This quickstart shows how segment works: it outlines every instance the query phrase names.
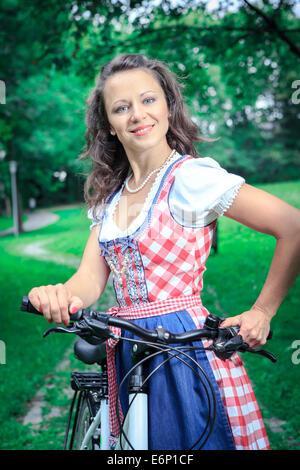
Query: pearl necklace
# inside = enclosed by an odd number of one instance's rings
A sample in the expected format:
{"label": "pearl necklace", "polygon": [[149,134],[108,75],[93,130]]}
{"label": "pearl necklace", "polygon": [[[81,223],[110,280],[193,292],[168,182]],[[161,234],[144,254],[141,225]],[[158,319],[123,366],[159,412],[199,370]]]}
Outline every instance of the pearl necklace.
{"label": "pearl necklace", "polygon": [[126,178],[125,184],[126,188],[129,193],[135,193],[142,189],[146,184],[149,180],[152,175],[157,172],[163,169],[169,162],[173,156],[175,152],[175,149],[173,149],[171,153],[163,164],[158,168],[152,171],[144,181],[138,188],[134,189],[130,189],[128,183],[133,173],[129,173],[131,174]]}

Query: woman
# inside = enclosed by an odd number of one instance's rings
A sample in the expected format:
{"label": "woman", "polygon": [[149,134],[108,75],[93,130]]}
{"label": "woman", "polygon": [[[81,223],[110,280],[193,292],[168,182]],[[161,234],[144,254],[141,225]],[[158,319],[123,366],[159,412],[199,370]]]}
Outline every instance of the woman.
{"label": "woman", "polygon": [[[79,269],[65,284],[33,288],[29,294],[30,301],[42,311],[48,321],[69,323],[69,314],[96,301],[102,294],[111,271],[118,305],[110,308],[109,313],[133,320],[145,328],[153,329],[160,325],[175,333],[202,326],[208,313],[202,303],[199,295],[217,218],[224,215],[258,231],[274,236],[277,241],[274,257],[265,284],[255,303],[239,315],[226,319],[223,326],[238,325],[242,336],[252,347],[263,345],[269,332],[271,320],[297,276],[299,268],[300,218],[298,210],[267,193],[246,184],[242,177],[226,172],[213,158],[198,158],[193,143],[202,140],[184,105],[178,84],[174,76],[163,63],[135,54],[125,54],[117,57],[103,67],[99,80],[89,99],[87,114],[87,150],[84,156],[92,155],[94,165],[86,184],[86,198],[90,206],[91,232]],[[230,361],[222,361],[209,352],[197,351],[193,355],[206,372],[215,390],[217,412],[214,429],[203,449],[269,449],[268,439],[252,389],[240,359],[236,356]],[[207,399],[195,375],[179,361],[172,360],[150,379],[150,449],[189,449],[201,434],[205,422]],[[114,403],[116,382],[115,363],[119,382],[130,366],[128,342],[124,341],[116,345],[109,343],[108,351],[110,403]],[[116,441],[119,431],[113,406],[111,406],[111,423],[112,439]],[[125,392],[121,397],[121,411],[125,412],[128,405]]]}

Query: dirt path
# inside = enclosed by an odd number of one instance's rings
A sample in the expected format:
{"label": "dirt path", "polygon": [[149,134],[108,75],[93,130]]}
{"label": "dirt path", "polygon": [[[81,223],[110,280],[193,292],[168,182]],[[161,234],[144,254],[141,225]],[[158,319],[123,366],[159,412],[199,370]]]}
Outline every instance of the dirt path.
{"label": "dirt path", "polygon": [[[37,431],[54,417],[62,416],[66,409],[58,406],[52,406],[46,415],[42,412],[47,406],[47,402],[45,398],[48,389],[52,388],[55,386],[52,382],[52,377],[56,375],[59,371],[66,370],[70,363],[68,357],[71,351],[69,348],[66,352],[62,361],[58,364],[53,373],[45,378],[44,385],[39,389],[35,395],[27,404],[27,411],[25,415],[21,416],[18,420],[21,424],[26,425],[30,424],[31,430]],[[70,387],[68,387],[63,389],[63,393],[67,395],[71,399],[73,393]]]}
{"label": "dirt path", "polygon": [[53,242],[53,239],[47,239],[47,240],[31,243],[24,246],[20,246],[20,250],[22,254],[39,260],[48,261],[54,262],[56,264],[60,264],[71,267],[78,268],[80,263],[80,258],[73,255],[63,255],[54,253],[47,250],[44,245]]}
{"label": "dirt path", "polygon": [[[33,212],[29,212],[25,214],[28,219],[22,224],[22,228],[24,232],[30,232],[44,227],[52,224],[59,220],[59,215],[53,213],[48,210],[37,210]],[[0,237],[10,235],[14,233],[14,229],[15,228],[11,227],[7,229],[0,231]]]}

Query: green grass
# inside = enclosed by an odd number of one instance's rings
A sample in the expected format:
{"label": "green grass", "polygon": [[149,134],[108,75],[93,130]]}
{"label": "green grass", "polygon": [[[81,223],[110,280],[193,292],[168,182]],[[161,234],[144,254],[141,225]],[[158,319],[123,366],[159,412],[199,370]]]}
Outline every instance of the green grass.
{"label": "green grass", "polygon": [[[40,261],[21,255],[21,248],[36,242],[45,242],[45,247],[54,252],[81,257],[89,232],[89,222],[81,208],[71,208],[55,211],[61,216],[57,223],[33,233],[21,234],[17,239],[11,236],[0,239],[1,272],[0,279],[1,308],[0,313],[0,339],[6,344],[6,364],[0,364],[0,449],[62,449],[63,433],[67,417],[67,406],[70,400],[69,378],[71,370],[85,367],[73,357],[72,350],[74,339],[66,335],[51,335],[43,340],[42,335],[48,325],[43,319],[36,316],[19,312],[21,297],[29,292],[32,286],[52,283],[63,282],[71,276],[75,269],[47,261]],[[276,418],[286,422],[283,433],[274,433],[268,428],[272,449],[299,449],[299,437],[300,423],[298,409],[300,403],[299,388],[299,377],[300,365],[292,364],[292,342],[298,339],[298,321],[300,284],[298,279],[286,297],[272,323],[274,337],[266,347],[278,357],[278,362],[274,364],[258,356],[242,355],[265,419]],[[257,297],[266,277],[275,247],[275,240],[271,237],[257,233],[223,216],[219,221],[219,252],[210,256],[207,263],[207,271],[204,276],[203,304],[213,313],[235,315],[249,309]],[[19,420],[26,410],[26,404],[41,387],[45,393],[44,420],[43,426],[38,429],[20,424]],[[260,185],[259,186],[299,208],[299,182]],[[49,419],[49,411],[57,406],[63,415]],[[101,300],[100,307],[105,309],[110,299],[107,290]],[[64,357],[69,361],[63,370],[54,370]]]}

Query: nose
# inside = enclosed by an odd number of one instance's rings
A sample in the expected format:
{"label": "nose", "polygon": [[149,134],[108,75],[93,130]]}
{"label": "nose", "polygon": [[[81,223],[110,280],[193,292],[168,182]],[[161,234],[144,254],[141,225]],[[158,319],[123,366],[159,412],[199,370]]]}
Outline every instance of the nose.
{"label": "nose", "polygon": [[133,103],[131,109],[131,115],[130,117],[133,122],[136,122],[142,120],[145,116],[145,111],[140,103]]}

